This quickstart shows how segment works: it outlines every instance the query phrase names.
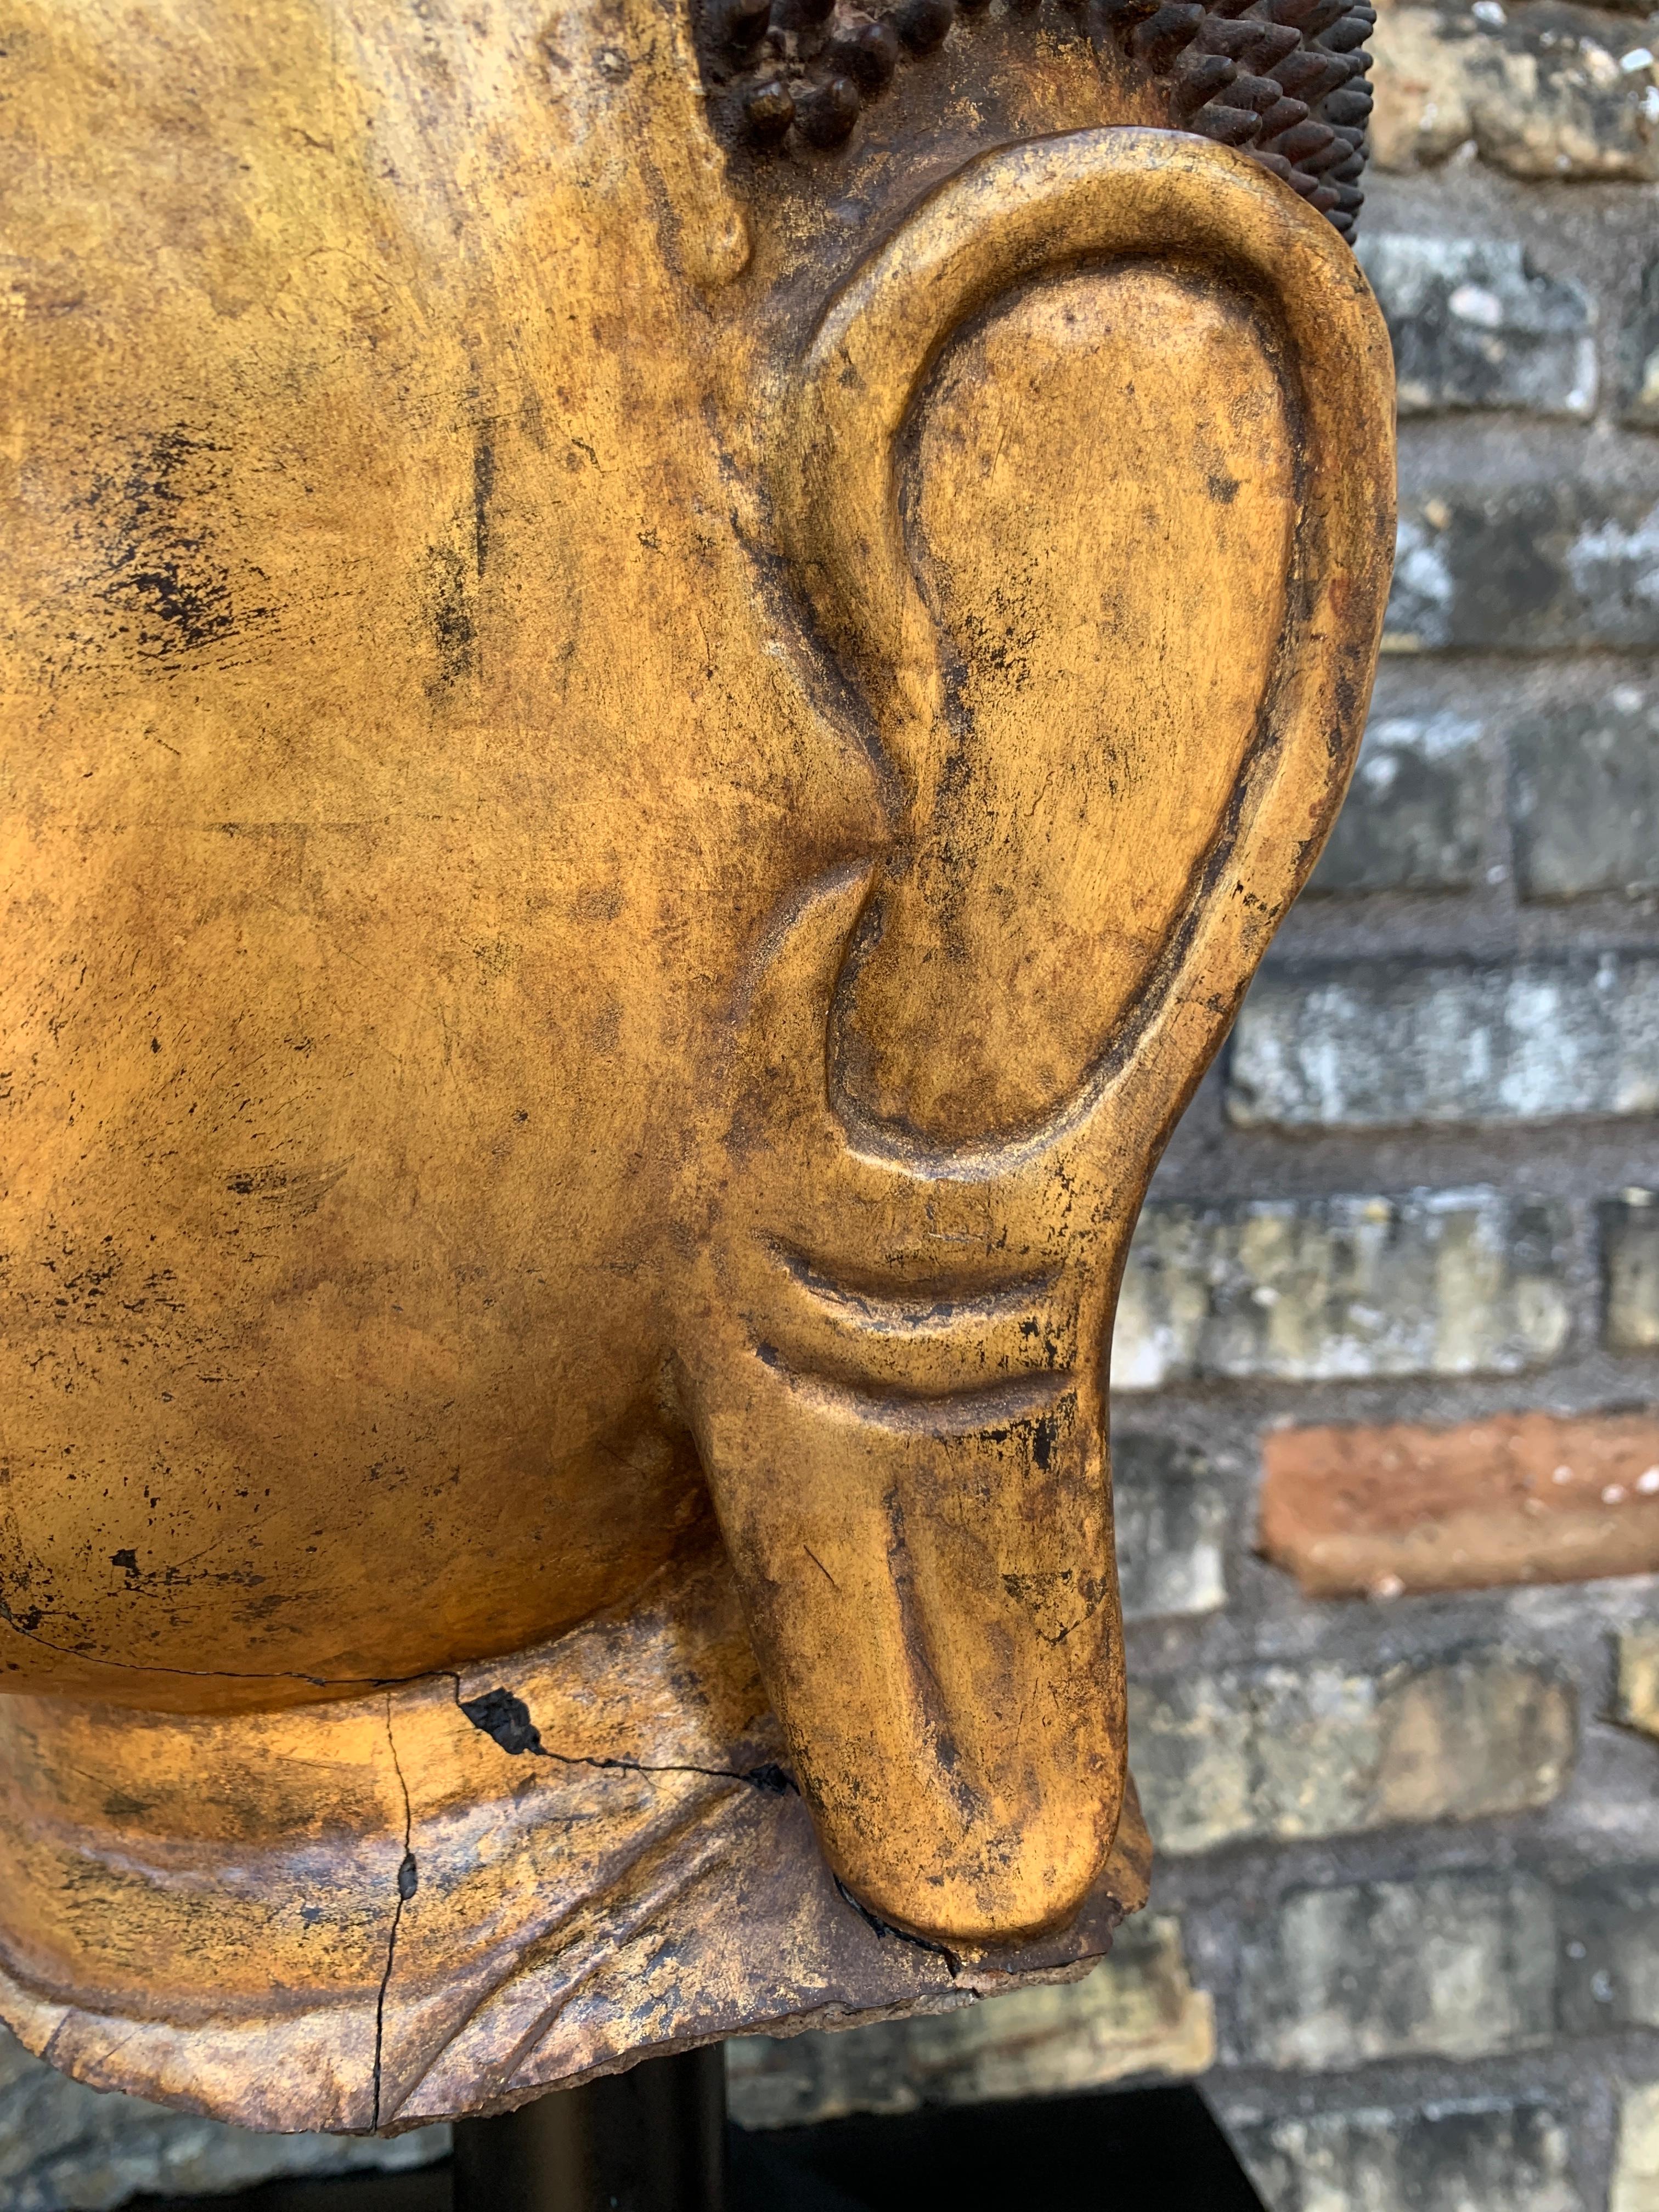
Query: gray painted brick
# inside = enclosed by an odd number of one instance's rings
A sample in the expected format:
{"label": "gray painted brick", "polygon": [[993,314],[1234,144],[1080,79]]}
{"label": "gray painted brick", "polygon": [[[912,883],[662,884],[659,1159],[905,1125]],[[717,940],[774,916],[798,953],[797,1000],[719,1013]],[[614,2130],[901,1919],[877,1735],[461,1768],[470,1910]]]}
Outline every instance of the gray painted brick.
{"label": "gray painted brick", "polygon": [[1516,2100],[1447,2098],[1431,2104],[1271,2117],[1222,2108],[1220,2116],[1271,2212],[1585,2212],[1584,2200],[1571,2176],[1571,2120],[1559,2106],[1534,2097]]}
{"label": "gray painted brick", "polygon": [[1659,890],[1659,685],[1620,682],[1589,699],[1520,718],[1510,733],[1510,780],[1509,799],[1520,896],[1528,901],[1560,901],[1595,894],[1634,895]]}
{"label": "gray painted brick", "polygon": [[1384,642],[1392,650],[1479,649],[1539,653],[1585,646],[1638,649],[1659,647],[1659,503],[1651,491],[1604,491],[1570,479],[1489,492],[1454,486],[1402,506]]}
{"label": "gray painted brick", "polygon": [[1470,2058],[1543,2044],[1554,2027],[1557,1943],[1554,1898],[1547,1884],[1530,1874],[1493,1872],[1301,1890],[1289,1894],[1242,1949],[1238,2020],[1230,2039],[1240,2062],[1312,2071],[1346,2069],[1379,2059],[1416,2056]]}
{"label": "gray painted brick", "polygon": [[1574,1693],[1553,1674],[1493,1646],[1468,1650],[1438,1662],[1364,1670],[1328,1664],[1285,1664],[1130,1680],[1130,1729],[1136,1780],[1157,1852],[1166,1857],[1188,1855],[1245,1840],[1313,1838],[1364,1832],[1396,1823],[1483,1817],[1543,1806],[1558,1796],[1571,1767],[1575,1733]]}
{"label": "gray painted brick", "polygon": [[1561,2027],[1569,2034],[1587,2035],[1626,2027],[1659,2027],[1659,1867],[1600,1869],[1563,1890],[1557,1906],[1561,1948],[1559,2012]]}
{"label": "gray painted brick", "polygon": [[211,2195],[280,2177],[335,2175],[367,2170],[404,2170],[428,2163],[448,2150],[447,2128],[425,2129],[386,2142],[312,2135],[287,2136],[257,2134],[80,2085],[31,2056],[0,2027],[0,2212],[106,2212],[139,2194]]}
{"label": "gray painted brick", "polygon": [[1659,429],[1659,256],[1645,264],[1638,292],[1623,335],[1621,367],[1623,374],[1621,418],[1630,428]]}
{"label": "gray painted brick", "polygon": [[1515,1373],[1552,1359],[1565,1344],[1570,1319],[1563,1275],[1571,1218],[1565,1205],[1478,1188],[1206,1206],[1176,1200],[1153,1201],[1145,1209],[1126,1270],[1113,1345],[1112,1387],[1120,1393],[1157,1389],[1174,1381],[1258,1377],[1305,1381],[1382,1376]]}
{"label": "gray painted brick", "polygon": [[1366,730],[1349,793],[1304,896],[1395,890],[1454,890],[1469,888],[1474,882],[1481,854],[1488,777],[1480,750],[1481,725],[1468,716],[1447,711],[1411,715],[1373,716]]}
{"label": "gray painted brick", "polygon": [[1581,285],[1535,272],[1521,243],[1386,233],[1361,234],[1356,251],[1388,321],[1395,352],[1400,412],[1402,416],[1473,408],[1517,409],[1540,414],[1587,417],[1595,413],[1597,387],[1594,302]]}
{"label": "gray painted brick", "polygon": [[1256,981],[1233,1035],[1226,1110],[1239,1127],[1370,1128],[1659,1113],[1659,956],[1606,953],[1511,963],[1358,960],[1334,966],[1269,969]]}
{"label": "gray painted brick", "polygon": [[1610,1348],[1622,1352],[1659,1350],[1659,1192],[1633,1187],[1601,1209],[1606,1297],[1606,1337]]}
{"label": "gray painted brick", "polygon": [[1226,1602],[1223,1548],[1229,1516],[1226,1497],[1209,1461],[1194,1450],[1154,1433],[1115,1431],[1111,1441],[1114,1516],[1122,1608],[1125,1620],[1206,1613]]}

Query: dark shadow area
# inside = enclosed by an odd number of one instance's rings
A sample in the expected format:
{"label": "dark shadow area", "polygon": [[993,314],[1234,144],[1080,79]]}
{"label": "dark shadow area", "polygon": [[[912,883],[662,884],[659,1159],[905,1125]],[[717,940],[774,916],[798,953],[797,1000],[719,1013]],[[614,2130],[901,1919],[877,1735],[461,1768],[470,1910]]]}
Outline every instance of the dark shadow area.
{"label": "dark shadow area", "polygon": [[898,2117],[860,2117],[748,2137],[735,2130],[731,2212],[918,2212],[921,2208],[949,2208],[951,2212],[1262,2212],[1261,2200],[1198,2091],[1183,2087],[931,2110]]}
{"label": "dark shadow area", "polygon": [[[1182,2087],[940,2109],[892,2117],[862,2117],[759,2135],[732,2129],[728,2212],[1264,2212],[1261,2201],[1198,2091]],[[240,2212],[452,2212],[453,2175],[448,2161],[414,2172],[271,2182],[225,2198],[139,2198],[131,2212],[208,2212],[216,2205]]]}
{"label": "dark shadow area", "polygon": [[452,2212],[453,2189],[450,2161],[447,2160],[410,2172],[388,2173],[362,2172],[324,2179],[281,2179],[220,2196],[143,2196],[131,2200],[122,2212]]}

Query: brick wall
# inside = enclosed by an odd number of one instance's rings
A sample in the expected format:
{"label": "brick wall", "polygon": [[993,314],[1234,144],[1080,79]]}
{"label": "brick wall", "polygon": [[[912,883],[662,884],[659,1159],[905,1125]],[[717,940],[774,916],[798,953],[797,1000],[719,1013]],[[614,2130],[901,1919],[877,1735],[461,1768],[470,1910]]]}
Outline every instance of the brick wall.
{"label": "brick wall", "polygon": [[[1160,1852],[1152,1910],[1090,1981],[924,2021],[730,2048],[735,2111],[750,2124],[1198,2075],[1279,2212],[1659,2212],[1659,20],[1540,0],[1385,7],[1376,35],[1377,150],[1362,248],[1396,335],[1403,421],[1401,558],[1376,703],[1352,795],[1323,864],[1160,1171],[1127,1280],[1115,1362],[1119,1515],[1133,1693],[1132,1754]],[[0,2209],[112,2206],[134,2190],[201,2190],[367,2150],[238,2136],[62,2085],[14,2051],[0,2056]]]}
{"label": "brick wall", "polygon": [[0,2212],[109,2212],[136,2197],[207,2195],[244,2188],[280,2176],[336,2175],[364,2169],[403,2170],[428,2163],[448,2150],[448,2129],[422,2130],[384,2143],[337,2137],[257,2135],[83,2087],[29,2057],[5,2031],[0,2029]]}
{"label": "brick wall", "polygon": [[1131,1259],[1115,1357],[1115,1418],[1136,1771],[1159,1852],[1151,1918],[1089,1984],[905,2027],[730,2047],[735,2104],[753,2124],[1182,2074],[1200,2075],[1276,2212],[1659,2212],[1659,19],[1530,0],[1384,7],[1376,35],[1377,140],[1360,249],[1395,334],[1402,413],[1401,559],[1375,707],[1353,791],[1326,857],[1162,1167]]}

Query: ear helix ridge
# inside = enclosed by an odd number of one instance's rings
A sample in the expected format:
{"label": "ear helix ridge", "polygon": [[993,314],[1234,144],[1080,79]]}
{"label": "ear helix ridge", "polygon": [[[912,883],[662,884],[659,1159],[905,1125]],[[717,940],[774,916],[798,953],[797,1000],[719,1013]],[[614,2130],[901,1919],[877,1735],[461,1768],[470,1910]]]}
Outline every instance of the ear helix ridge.
{"label": "ear helix ridge", "polygon": [[[1341,799],[1361,732],[1389,582],[1393,501],[1393,366],[1383,319],[1353,258],[1317,214],[1239,153],[1180,133],[1103,128],[984,154],[934,191],[831,302],[821,319],[779,408],[770,475],[785,546],[804,597],[868,698],[881,744],[907,788],[944,702],[939,643],[911,566],[899,508],[901,437],[918,392],[956,329],[1002,294],[1057,270],[1137,257],[1206,268],[1251,298],[1278,330],[1296,418],[1301,479],[1286,619],[1223,847],[1212,853],[1128,1029],[1073,1097],[1018,1148],[1027,1158],[1088,1118],[1115,1086],[1182,1084],[1206,1062],[1276,922],[1297,892]],[[1180,1028],[1178,1048],[1155,1049],[1158,1031]],[[883,1150],[880,1131],[860,1128],[860,1150]],[[1231,895],[1217,895],[1220,870],[1234,878]]]}

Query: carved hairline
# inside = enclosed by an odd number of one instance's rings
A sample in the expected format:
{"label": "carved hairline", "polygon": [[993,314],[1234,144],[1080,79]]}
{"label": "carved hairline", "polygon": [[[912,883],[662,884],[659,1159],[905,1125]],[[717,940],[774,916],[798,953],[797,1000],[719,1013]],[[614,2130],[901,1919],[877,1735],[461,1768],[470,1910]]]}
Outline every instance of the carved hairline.
{"label": "carved hairline", "polygon": [[[1074,34],[1116,49],[1167,102],[1169,126],[1243,149],[1349,237],[1358,213],[1371,94],[1364,80],[1371,59],[1363,49],[1376,16],[1370,0],[1059,0],[1060,21]],[[799,145],[826,149],[847,142],[863,108],[886,93],[899,70],[933,54],[954,31],[965,39],[992,0],[699,0],[699,45],[718,122],[756,148],[787,156]],[[1038,10],[1054,0],[1005,0],[1007,12],[1038,21]]]}

